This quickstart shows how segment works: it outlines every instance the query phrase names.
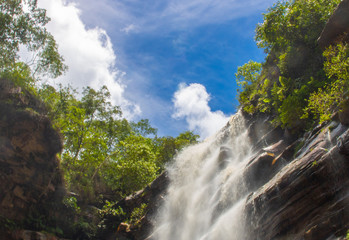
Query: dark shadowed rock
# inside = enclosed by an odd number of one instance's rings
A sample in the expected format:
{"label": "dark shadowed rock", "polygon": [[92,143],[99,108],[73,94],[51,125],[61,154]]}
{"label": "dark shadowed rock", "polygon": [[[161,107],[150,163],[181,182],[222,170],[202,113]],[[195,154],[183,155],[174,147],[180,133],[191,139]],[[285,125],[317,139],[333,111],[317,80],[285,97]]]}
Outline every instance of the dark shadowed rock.
{"label": "dark shadowed rock", "polygon": [[11,84],[12,83],[1,78],[0,83],[0,194],[0,210],[1,218],[16,222],[26,221],[31,216],[40,215],[54,218],[57,205],[54,203],[60,203],[65,193],[62,174],[59,168],[59,162],[56,155],[62,148],[62,142],[60,136],[53,128],[50,121],[45,115],[42,103],[30,94]]}
{"label": "dark shadowed rock", "polygon": [[272,177],[276,174],[279,169],[283,166],[283,162],[279,161],[274,164],[273,163],[274,158],[275,160],[275,155],[270,153],[264,153],[260,154],[249,163],[244,170],[243,176],[244,176],[246,186],[250,189],[256,189],[264,184]]}
{"label": "dark shadowed rock", "polygon": [[222,169],[228,164],[229,160],[229,159],[232,155],[233,154],[231,149],[230,148],[226,146],[222,146],[220,149],[219,155],[218,158],[218,164],[220,169]]}
{"label": "dark shadowed rock", "polygon": [[[338,6],[328,21],[318,40],[318,43],[321,48],[324,49],[330,45],[336,43],[340,37],[348,38],[349,28],[349,0],[343,0]],[[345,36],[342,35],[345,34]]]}
{"label": "dark shadowed rock", "polygon": [[342,109],[339,111],[338,116],[340,122],[344,125],[345,125],[349,126],[349,102],[348,100],[343,103],[342,104]]}
{"label": "dark shadowed rock", "polygon": [[[261,188],[249,196],[246,206],[247,222],[251,228],[251,239],[307,239],[311,240],[322,239],[328,239],[336,237],[344,236],[349,226],[349,160],[348,156],[344,154],[349,148],[349,131],[340,125],[331,131],[330,128],[324,128],[314,136],[308,136],[311,140],[304,150],[300,157],[286,166]],[[339,146],[336,143],[337,139],[341,139]]]}
{"label": "dark shadowed rock", "polygon": [[256,189],[264,184],[268,181],[284,166],[291,160],[294,154],[296,143],[297,145],[298,141],[294,142],[293,144],[287,145],[285,140],[281,139],[281,140],[269,146],[264,148],[255,155],[246,166],[243,173],[245,185],[250,189]]}

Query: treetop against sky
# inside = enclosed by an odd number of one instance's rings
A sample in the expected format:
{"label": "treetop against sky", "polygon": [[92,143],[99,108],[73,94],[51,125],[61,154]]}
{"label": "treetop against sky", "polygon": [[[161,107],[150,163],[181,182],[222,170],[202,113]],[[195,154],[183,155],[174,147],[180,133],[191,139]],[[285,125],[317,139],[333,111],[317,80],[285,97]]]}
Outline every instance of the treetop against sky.
{"label": "treetop against sky", "polygon": [[98,89],[105,84],[110,90],[113,103],[121,106],[126,118],[135,120],[145,118],[149,119],[152,125],[158,128],[160,135],[175,135],[187,129],[193,130],[204,138],[214,133],[225,124],[230,114],[234,113],[238,105],[236,94],[236,86],[234,74],[237,68],[249,60],[262,61],[265,56],[262,50],[258,49],[253,39],[256,25],[262,21],[262,13],[276,1],[254,0],[239,1],[233,0],[209,1],[160,0],[146,1],[102,0],[98,1],[88,0],[38,0],[39,7],[45,8],[51,20],[47,27],[57,41],[60,52],[69,68],[65,75],[53,80],[43,79],[53,84],[70,84],[81,91],[83,87],[90,86]]}

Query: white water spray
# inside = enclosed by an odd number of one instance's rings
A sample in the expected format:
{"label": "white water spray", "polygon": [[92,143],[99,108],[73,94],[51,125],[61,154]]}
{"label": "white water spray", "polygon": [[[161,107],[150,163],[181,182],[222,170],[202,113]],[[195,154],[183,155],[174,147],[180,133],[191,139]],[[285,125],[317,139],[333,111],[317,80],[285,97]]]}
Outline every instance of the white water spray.
{"label": "white water spray", "polygon": [[228,125],[215,136],[210,138],[199,144],[190,147],[181,152],[177,158],[174,165],[169,170],[170,183],[167,196],[164,205],[159,214],[152,238],[159,240],[236,240],[245,239],[245,234],[243,214],[244,203],[249,192],[244,183],[242,174],[244,168],[251,156],[252,152],[244,120],[241,114],[237,113],[230,121]]}

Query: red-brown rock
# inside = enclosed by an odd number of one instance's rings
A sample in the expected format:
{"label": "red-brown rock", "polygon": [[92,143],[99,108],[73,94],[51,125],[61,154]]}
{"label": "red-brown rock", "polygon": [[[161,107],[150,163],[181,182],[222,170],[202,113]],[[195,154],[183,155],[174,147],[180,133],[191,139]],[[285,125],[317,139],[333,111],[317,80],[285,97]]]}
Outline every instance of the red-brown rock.
{"label": "red-brown rock", "polygon": [[41,211],[41,214],[50,215],[51,208],[44,210],[46,205],[61,201],[64,194],[64,189],[63,178],[59,166],[59,162],[56,155],[62,148],[62,144],[60,136],[53,128],[50,121],[45,115],[45,111],[42,104],[30,94],[15,87],[8,81],[1,79],[0,84],[0,190],[0,213],[2,218],[19,223],[27,219],[29,214]]}

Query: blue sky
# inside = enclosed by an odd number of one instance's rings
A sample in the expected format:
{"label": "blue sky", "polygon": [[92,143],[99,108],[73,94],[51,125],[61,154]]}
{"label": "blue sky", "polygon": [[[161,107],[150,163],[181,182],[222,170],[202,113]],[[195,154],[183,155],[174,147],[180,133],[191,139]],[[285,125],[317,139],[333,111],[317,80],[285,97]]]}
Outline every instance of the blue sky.
{"label": "blue sky", "polygon": [[151,1],[131,0],[43,0],[39,1],[39,6],[46,8],[52,20],[48,27],[57,40],[61,52],[65,58],[69,71],[66,75],[55,80],[47,80],[54,84],[61,83],[69,83],[80,89],[88,85],[97,88],[104,84],[108,86],[112,94],[113,102],[121,106],[127,118],[133,120],[148,118],[153,126],[159,129],[159,135],[177,135],[184,130],[193,130],[204,138],[212,134],[225,124],[229,116],[237,110],[235,75],[236,68],[250,60],[263,61],[264,57],[263,51],[257,48],[253,38],[256,25],[262,21],[262,13],[276,1],[272,0],[222,0],[218,1],[208,0],[155,0]]}

